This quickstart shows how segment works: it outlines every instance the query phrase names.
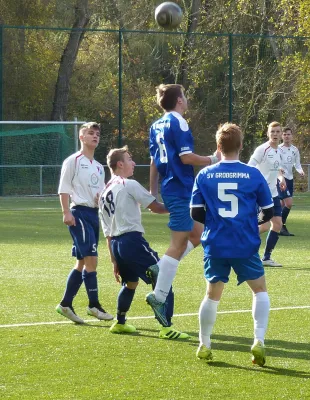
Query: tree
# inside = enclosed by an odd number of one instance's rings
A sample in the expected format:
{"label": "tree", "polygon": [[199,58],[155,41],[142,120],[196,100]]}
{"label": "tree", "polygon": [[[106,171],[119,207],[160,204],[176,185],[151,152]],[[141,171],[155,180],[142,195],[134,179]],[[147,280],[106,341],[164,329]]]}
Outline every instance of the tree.
{"label": "tree", "polygon": [[55,90],[51,120],[66,120],[70,83],[76,58],[77,58],[79,48],[83,39],[85,31],[84,30],[87,26],[89,21],[88,8],[88,0],[77,0],[75,8],[75,19],[69,38],[67,45],[61,58]]}

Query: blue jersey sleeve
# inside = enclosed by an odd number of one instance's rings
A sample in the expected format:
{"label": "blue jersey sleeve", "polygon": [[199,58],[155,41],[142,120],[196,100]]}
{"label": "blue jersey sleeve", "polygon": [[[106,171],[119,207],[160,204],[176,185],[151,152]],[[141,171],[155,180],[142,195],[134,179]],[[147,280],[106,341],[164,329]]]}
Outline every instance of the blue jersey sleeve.
{"label": "blue jersey sleeve", "polygon": [[204,198],[199,186],[199,182],[201,174],[202,173],[199,173],[196,178],[194,184],[192,192],[191,200],[190,205],[191,208],[198,207],[205,207],[206,203],[204,199]]}
{"label": "blue jersey sleeve", "polygon": [[184,154],[192,153],[193,151],[193,137],[188,125],[186,121],[183,119],[181,120],[176,118],[171,121],[171,126],[173,133],[176,153],[180,156]]}

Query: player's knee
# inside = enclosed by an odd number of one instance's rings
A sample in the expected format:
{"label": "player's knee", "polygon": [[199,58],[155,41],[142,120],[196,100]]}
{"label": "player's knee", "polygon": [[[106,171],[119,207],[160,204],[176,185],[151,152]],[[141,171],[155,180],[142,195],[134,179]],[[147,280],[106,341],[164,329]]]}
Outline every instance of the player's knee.
{"label": "player's knee", "polygon": [[136,282],[127,282],[126,285],[128,289],[135,290],[137,287],[139,283],[138,281]]}

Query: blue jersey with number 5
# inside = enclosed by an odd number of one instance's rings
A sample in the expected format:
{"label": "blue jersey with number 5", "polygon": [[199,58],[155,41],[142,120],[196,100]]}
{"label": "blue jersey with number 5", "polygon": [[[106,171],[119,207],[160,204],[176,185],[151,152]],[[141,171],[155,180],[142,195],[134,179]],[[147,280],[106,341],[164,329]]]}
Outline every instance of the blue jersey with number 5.
{"label": "blue jersey with number 5", "polygon": [[161,188],[161,194],[175,196],[182,198],[190,199],[194,180],[194,171],[192,166],[183,164],[179,156],[193,152],[193,137],[188,125],[184,118],[178,112],[170,112],[165,114],[162,118],[153,123],[150,129],[150,154],[154,161],[158,171],[162,179]]}
{"label": "blue jersey with number 5", "polygon": [[205,225],[201,240],[205,257],[226,258],[248,258],[258,252],[260,244],[257,216],[257,205],[263,208],[270,208],[273,204],[271,193],[266,180],[258,169],[237,161],[225,161],[207,167],[200,171],[195,180],[190,207],[206,207]]}

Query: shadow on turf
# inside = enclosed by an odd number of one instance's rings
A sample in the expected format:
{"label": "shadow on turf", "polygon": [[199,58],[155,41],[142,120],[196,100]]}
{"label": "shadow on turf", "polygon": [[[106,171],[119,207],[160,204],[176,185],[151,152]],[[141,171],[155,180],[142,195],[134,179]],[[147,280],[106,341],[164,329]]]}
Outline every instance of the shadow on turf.
{"label": "shadow on turf", "polygon": [[246,367],[219,361],[215,361],[207,363],[206,363],[209,367],[232,368],[244,370],[254,372],[271,374],[276,375],[282,375],[296,377],[304,379],[310,379],[310,373],[305,371],[300,371],[283,368],[272,367],[267,365],[262,368],[260,367]]}
{"label": "shadow on turf", "polygon": [[[306,343],[299,343],[280,340],[266,340],[267,356],[275,357],[280,358],[286,358],[306,360],[310,360],[310,344]],[[253,338],[250,338],[226,335],[212,335],[212,347],[214,350],[233,351],[244,352],[248,353],[249,349],[253,342]],[[194,346],[196,343],[191,342],[190,345]],[[192,338],[195,335],[191,334]]]}

